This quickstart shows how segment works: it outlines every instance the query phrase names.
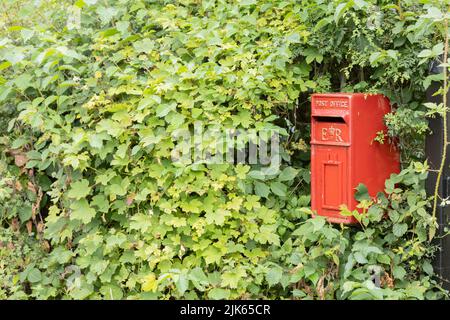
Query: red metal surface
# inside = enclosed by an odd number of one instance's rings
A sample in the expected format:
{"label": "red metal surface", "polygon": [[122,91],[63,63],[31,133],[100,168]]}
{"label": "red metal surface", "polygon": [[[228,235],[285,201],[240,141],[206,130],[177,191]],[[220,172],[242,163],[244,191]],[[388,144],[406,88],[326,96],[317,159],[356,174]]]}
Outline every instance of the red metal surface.
{"label": "red metal surface", "polygon": [[365,184],[371,196],[375,196],[377,192],[384,190],[384,183],[391,173],[399,173],[400,165],[398,148],[387,141],[383,144],[373,141],[379,131],[387,132],[384,123],[384,115],[390,111],[390,105],[388,99],[381,94],[343,93],[335,93],[333,94],[312,94],[311,103],[311,207],[318,215],[326,216],[329,221],[339,223],[356,223],[355,218],[341,216],[339,212],[340,205],[345,204],[351,210],[356,209],[357,202],[354,198],[355,188],[360,183]]}

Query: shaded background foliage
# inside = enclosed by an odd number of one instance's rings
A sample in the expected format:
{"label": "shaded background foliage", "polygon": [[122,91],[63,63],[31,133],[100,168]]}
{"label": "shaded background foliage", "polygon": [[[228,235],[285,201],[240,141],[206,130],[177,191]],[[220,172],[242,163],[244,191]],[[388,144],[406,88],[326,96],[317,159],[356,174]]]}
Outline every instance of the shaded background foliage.
{"label": "shaded background foliage", "polygon": [[[428,240],[436,225],[428,210],[429,202],[422,186],[428,170],[423,161],[423,143],[427,128],[424,90],[433,78],[426,75],[428,62],[442,53],[438,19],[442,19],[443,3],[428,1],[323,1],[315,0],[293,1],[131,1],[119,0],[37,1],[25,7],[21,1],[11,0],[2,3],[0,53],[0,97],[2,120],[0,188],[2,223],[1,257],[13,262],[1,266],[1,296],[14,298],[137,299],[199,298],[404,299],[437,299],[446,295],[432,278],[430,260],[435,249]],[[378,139],[400,138],[404,171],[386,182],[386,193],[374,201],[360,185],[356,195],[367,215],[360,218],[360,227],[331,226],[322,218],[309,219],[309,95],[313,92],[384,92],[394,105],[396,111],[385,118],[390,130]],[[208,128],[276,130],[283,134],[282,171],[240,164],[195,164],[180,166],[170,160],[171,151],[178,146],[171,136],[179,128],[191,129],[194,121],[203,121]],[[375,287],[372,277],[380,277],[381,288]],[[206,149],[212,141],[207,141],[198,148]],[[21,247],[20,254],[10,244]],[[81,26],[75,25],[79,13]]]}

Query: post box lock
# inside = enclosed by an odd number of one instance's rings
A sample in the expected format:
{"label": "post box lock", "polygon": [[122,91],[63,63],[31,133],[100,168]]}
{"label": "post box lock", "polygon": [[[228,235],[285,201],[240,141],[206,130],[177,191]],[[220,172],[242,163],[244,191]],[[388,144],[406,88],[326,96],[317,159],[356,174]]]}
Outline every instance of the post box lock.
{"label": "post box lock", "polygon": [[340,215],[340,205],[345,204],[349,209],[354,210],[357,204],[354,198],[354,188],[360,183],[364,183],[372,196],[384,189],[384,183],[391,173],[399,173],[400,167],[398,148],[393,148],[389,143],[381,144],[374,144],[373,139],[379,131],[386,130],[384,123],[384,115],[390,111],[390,105],[387,98],[379,94],[369,95],[360,93],[352,94],[334,93],[336,94],[312,94],[311,104],[311,201],[312,209],[320,215],[326,216],[329,221],[343,223],[355,223],[357,219]]}

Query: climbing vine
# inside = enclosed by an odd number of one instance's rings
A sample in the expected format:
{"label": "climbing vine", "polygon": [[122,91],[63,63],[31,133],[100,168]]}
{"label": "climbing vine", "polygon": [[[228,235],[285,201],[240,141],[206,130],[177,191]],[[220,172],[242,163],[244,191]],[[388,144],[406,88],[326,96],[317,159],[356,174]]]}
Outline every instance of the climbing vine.
{"label": "climbing vine", "polygon": [[436,182],[434,190],[433,207],[433,217],[435,217],[436,213],[439,195],[439,187],[441,183],[443,173],[446,161],[447,152],[448,144],[449,144],[448,137],[447,126],[448,128],[447,118],[447,114],[448,110],[447,106],[448,80],[447,76],[448,72],[448,68],[447,64],[448,58],[449,41],[448,24],[448,20],[447,16],[443,17],[444,44],[444,49],[442,65],[443,84],[441,90],[434,94],[441,94],[443,99],[442,106],[437,106],[436,104],[432,104],[428,103],[428,107],[431,109],[439,110],[438,114],[439,114],[442,120],[443,126],[443,136],[441,162],[439,166]]}

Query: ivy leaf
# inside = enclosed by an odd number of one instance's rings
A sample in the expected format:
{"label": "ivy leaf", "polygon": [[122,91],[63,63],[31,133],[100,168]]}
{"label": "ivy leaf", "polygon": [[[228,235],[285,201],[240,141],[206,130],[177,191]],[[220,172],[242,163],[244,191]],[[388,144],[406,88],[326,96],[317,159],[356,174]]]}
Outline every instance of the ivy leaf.
{"label": "ivy leaf", "polygon": [[189,280],[191,280],[194,286],[199,290],[204,291],[205,287],[209,284],[208,278],[200,267],[196,267],[189,272],[189,277],[188,275]]}
{"label": "ivy leaf", "polygon": [[95,216],[96,215],[96,211],[90,207],[88,202],[86,199],[82,199],[76,201],[72,203],[70,207],[72,210],[70,217],[71,220],[76,219],[80,220],[85,224],[89,223]]}
{"label": "ivy leaf", "polygon": [[265,175],[262,171],[258,171],[255,170],[248,172],[248,176],[254,179],[259,180],[265,180]]}
{"label": "ivy leaf", "polygon": [[82,180],[74,182],[71,186],[71,188],[68,193],[68,197],[70,198],[79,199],[84,198],[90,193],[91,189],[91,187],[89,187],[89,181],[85,179],[82,179]]}
{"label": "ivy leaf", "polygon": [[367,187],[363,184],[361,183],[354,189],[356,190],[355,195],[355,199],[360,202],[360,201],[365,200],[370,200],[370,196],[369,196]]}
{"label": "ivy leaf", "polygon": [[430,276],[432,276],[434,272],[433,270],[433,266],[427,261],[424,261],[422,265],[423,270]]}
{"label": "ivy leaf", "polygon": [[215,300],[222,300],[227,299],[229,298],[231,293],[230,290],[226,289],[218,288],[212,288],[208,293],[208,298]]}
{"label": "ivy leaf", "polygon": [[257,3],[257,0],[240,0],[239,3],[242,6],[247,6],[252,5]]}
{"label": "ivy leaf", "polygon": [[341,3],[336,7],[334,15],[334,20],[336,24],[338,23],[340,19],[348,8],[348,3],[346,2],[342,2],[344,3]]}
{"label": "ivy leaf", "polygon": [[269,286],[273,286],[279,283],[282,277],[283,273],[283,272],[282,268],[278,267],[273,267],[267,272],[266,277],[266,279],[268,283]]}
{"label": "ivy leaf", "polygon": [[126,187],[125,187],[122,182],[121,184],[115,183],[110,186],[110,190],[111,194],[118,195],[118,196],[122,196],[126,195],[127,191]]}
{"label": "ivy leaf", "polygon": [[313,225],[313,229],[312,232],[316,232],[320,230],[325,226],[326,220],[325,218],[320,216],[317,216],[312,219],[308,221]]}
{"label": "ivy leaf", "polygon": [[213,246],[209,246],[203,253],[202,255],[205,260],[206,263],[208,264],[215,263],[219,263],[222,257],[222,255],[221,251],[217,248]]}
{"label": "ivy leaf", "polygon": [[434,6],[432,6],[428,8],[428,12],[427,13],[424,17],[434,19],[432,20],[438,21],[442,19],[443,18],[443,14],[441,10],[438,8]]}
{"label": "ivy leaf", "polygon": [[259,197],[267,198],[270,192],[270,188],[264,183],[256,181],[254,183],[255,187],[255,191],[256,195],[261,196]]}
{"label": "ivy leaf", "polygon": [[205,214],[205,218],[207,223],[209,224],[213,223],[217,225],[223,225],[226,217],[231,216],[231,213],[227,210],[220,208],[218,208]]}
{"label": "ivy leaf", "polygon": [[31,76],[27,74],[23,74],[15,79],[14,82],[17,87],[22,91],[25,91],[28,87],[32,87],[33,86],[32,82],[32,78]]}
{"label": "ivy leaf", "polygon": [[31,283],[36,283],[41,281],[42,279],[42,275],[40,270],[36,268],[32,268],[28,273],[27,278]]}
{"label": "ivy leaf", "polygon": [[60,53],[66,57],[67,57],[81,61],[84,59],[85,59],[85,57],[74,50],[68,48],[64,46],[60,46],[56,48]]}
{"label": "ivy leaf", "polygon": [[141,52],[148,53],[154,48],[154,43],[152,40],[148,39],[143,39],[142,41],[138,41],[134,43],[133,42],[133,47],[135,48],[137,52]]}
{"label": "ivy leaf", "polygon": [[377,261],[384,264],[389,265],[390,265],[391,260],[389,256],[385,254],[382,254],[377,256]]}
{"label": "ivy leaf", "polygon": [[123,298],[123,292],[121,288],[119,286],[115,285],[107,284],[109,285],[105,285],[100,288],[100,292],[106,300],[119,300]]}
{"label": "ivy leaf", "polygon": [[180,207],[184,210],[182,211],[194,213],[199,213],[203,210],[203,206],[202,202],[197,199],[194,199],[190,201],[189,202],[185,201],[181,203]]}
{"label": "ivy leaf", "polygon": [[241,179],[245,179],[246,177],[247,172],[250,170],[250,166],[246,165],[238,164],[235,168],[236,173],[238,178]]}
{"label": "ivy leaf", "polygon": [[304,52],[303,54],[306,56],[305,60],[307,64],[309,64],[315,60],[319,63],[321,63],[323,59],[323,55],[319,53],[318,49],[314,48],[307,48]]}
{"label": "ivy leaf", "polygon": [[144,277],[142,287],[141,285],[141,289],[145,292],[150,292],[148,291],[154,292],[156,291],[158,284],[156,277],[154,273],[151,273]]}
{"label": "ivy leaf", "polygon": [[139,213],[130,218],[130,229],[133,230],[139,230],[144,233],[148,231],[151,226],[152,225],[150,216],[142,213]]}
{"label": "ivy leaf", "polygon": [[164,104],[160,104],[156,109],[156,116],[160,117],[164,117],[170,112],[176,109],[176,103],[172,103],[170,104],[162,103]]}
{"label": "ivy leaf", "polygon": [[104,25],[108,23],[118,14],[118,10],[113,7],[108,7],[108,8],[101,6],[99,7],[98,7],[96,11],[99,16],[101,20]]}
{"label": "ivy leaf", "polygon": [[107,213],[109,209],[110,206],[108,201],[106,197],[104,195],[100,194],[97,195],[92,198],[91,206],[96,206],[100,212]]}
{"label": "ivy leaf", "polygon": [[177,284],[176,285],[178,292],[181,296],[188,290],[189,284],[189,280],[186,276],[185,274],[180,274],[175,284]]}
{"label": "ivy leaf", "polygon": [[369,262],[368,261],[365,255],[361,252],[355,252],[354,254],[354,258],[356,261],[357,262],[361,264],[365,264]]}
{"label": "ivy leaf", "polygon": [[255,240],[263,244],[267,243],[272,244],[279,245],[280,243],[280,239],[277,233],[276,232],[276,227],[273,225],[264,225],[260,227],[260,231],[259,233],[255,235]]}
{"label": "ivy leaf", "polygon": [[297,175],[299,171],[291,167],[286,167],[281,173],[278,178],[279,181],[290,181],[294,179]]}
{"label": "ivy leaf", "polygon": [[394,235],[398,237],[402,237],[407,231],[408,229],[408,225],[405,223],[395,223],[393,227],[393,231]]}
{"label": "ivy leaf", "polygon": [[275,181],[270,184],[270,188],[276,195],[284,197],[285,195],[286,197],[287,190],[287,186],[284,184],[278,181]]}
{"label": "ivy leaf", "polygon": [[238,288],[238,284],[240,280],[244,278],[246,275],[246,273],[244,269],[239,268],[237,269],[232,271],[228,271],[222,274],[221,279],[222,279],[221,284],[223,286],[227,286],[233,289]]}
{"label": "ivy leaf", "polygon": [[21,207],[20,207],[18,211],[19,213],[19,217],[22,223],[23,223],[29,220],[32,216],[32,207],[29,205],[25,205]]}
{"label": "ivy leaf", "polygon": [[383,58],[383,56],[382,52],[374,52],[370,55],[369,60],[370,64],[374,66]]}
{"label": "ivy leaf", "polygon": [[393,274],[396,279],[403,280],[406,274],[407,274],[405,270],[402,266],[401,266],[398,265],[393,267]]}

